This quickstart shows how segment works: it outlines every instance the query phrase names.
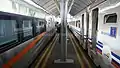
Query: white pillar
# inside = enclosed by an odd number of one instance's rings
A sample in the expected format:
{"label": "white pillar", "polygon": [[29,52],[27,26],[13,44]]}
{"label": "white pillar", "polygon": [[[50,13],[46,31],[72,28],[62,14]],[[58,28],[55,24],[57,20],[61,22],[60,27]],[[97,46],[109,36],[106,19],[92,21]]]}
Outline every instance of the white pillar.
{"label": "white pillar", "polygon": [[67,59],[67,21],[68,7],[68,1],[70,0],[60,0],[60,9],[61,23],[61,36],[60,34],[61,38],[60,36],[61,40],[61,59],[55,60],[55,63],[71,63],[75,62],[71,59]]}

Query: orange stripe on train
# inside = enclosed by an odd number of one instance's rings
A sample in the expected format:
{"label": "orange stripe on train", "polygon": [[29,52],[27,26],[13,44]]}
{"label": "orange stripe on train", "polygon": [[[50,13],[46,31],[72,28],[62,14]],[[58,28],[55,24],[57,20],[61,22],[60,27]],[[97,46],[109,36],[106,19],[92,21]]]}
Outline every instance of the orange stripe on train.
{"label": "orange stripe on train", "polygon": [[46,32],[44,32],[38,36],[37,35],[37,39],[33,40],[29,45],[28,43],[28,46],[21,51],[15,56],[8,61],[8,63],[4,64],[3,63],[3,68],[11,68],[13,64],[20,60],[29,50],[35,46],[35,45],[42,37]]}

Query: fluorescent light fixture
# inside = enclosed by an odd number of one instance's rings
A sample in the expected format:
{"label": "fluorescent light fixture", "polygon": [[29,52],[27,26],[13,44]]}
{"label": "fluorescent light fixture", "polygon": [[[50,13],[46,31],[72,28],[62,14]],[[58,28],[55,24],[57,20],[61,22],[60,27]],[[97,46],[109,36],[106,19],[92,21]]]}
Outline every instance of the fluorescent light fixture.
{"label": "fluorescent light fixture", "polygon": [[34,3],[33,1],[29,0],[23,0],[26,2],[36,7],[41,9],[46,12],[49,13],[48,11],[47,11],[43,8]]}
{"label": "fluorescent light fixture", "polygon": [[117,4],[107,7],[104,8],[99,11],[100,13],[104,13],[103,12],[116,7],[120,6],[120,2],[117,3]]}

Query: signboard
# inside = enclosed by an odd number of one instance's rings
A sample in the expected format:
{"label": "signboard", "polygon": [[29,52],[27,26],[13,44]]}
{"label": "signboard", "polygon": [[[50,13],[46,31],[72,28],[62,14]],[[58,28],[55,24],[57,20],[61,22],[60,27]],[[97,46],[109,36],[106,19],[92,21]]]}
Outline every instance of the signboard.
{"label": "signboard", "polygon": [[110,30],[110,36],[115,37],[116,37],[117,29],[116,27],[111,27]]}

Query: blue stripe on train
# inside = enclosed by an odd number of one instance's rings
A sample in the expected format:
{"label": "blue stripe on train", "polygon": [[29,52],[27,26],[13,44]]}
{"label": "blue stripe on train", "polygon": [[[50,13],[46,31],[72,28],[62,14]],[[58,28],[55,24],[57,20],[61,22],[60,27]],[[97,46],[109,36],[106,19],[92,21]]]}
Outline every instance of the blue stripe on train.
{"label": "blue stripe on train", "polygon": [[120,60],[120,56],[116,55],[115,53],[111,52],[111,54],[115,57]]}
{"label": "blue stripe on train", "polygon": [[103,43],[99,41],[97,42],[103,45]]}
{"label": "blue stripe on train", "polygon": [[97,43],[96,44],[102,48],[104,47],[101,45],[102,44]]}

